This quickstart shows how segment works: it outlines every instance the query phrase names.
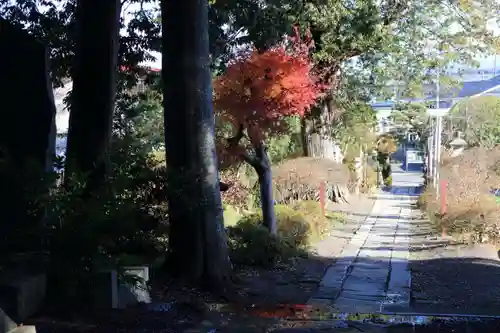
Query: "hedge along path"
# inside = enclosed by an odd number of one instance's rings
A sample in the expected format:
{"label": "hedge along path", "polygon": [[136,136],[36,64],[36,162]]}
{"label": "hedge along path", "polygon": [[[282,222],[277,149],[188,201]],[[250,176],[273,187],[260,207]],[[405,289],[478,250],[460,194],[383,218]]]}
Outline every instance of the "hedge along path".
{"label": "hedge along path", "polygon": [[299,201],[309,200],[320,201],[320,193],[321,183],[325,184],[326,197],[327,201],[332,201],[338,203],[348,203],[349,199],[349,188],[353,183],[353,176],[346,165],[337,163],[328,159],[315,157],[301,157],[299,158],[287,160],[274,167],[273,171],[274,181],[274,196],[277,203],[282,204],[293,204]]}

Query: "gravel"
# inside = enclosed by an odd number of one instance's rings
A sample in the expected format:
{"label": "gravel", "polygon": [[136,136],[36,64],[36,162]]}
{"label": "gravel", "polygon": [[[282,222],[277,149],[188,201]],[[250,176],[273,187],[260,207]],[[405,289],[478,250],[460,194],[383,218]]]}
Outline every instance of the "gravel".
{"label": "gravel", "polygon": [[500,264],[496,246],[483,244],[479,245],[469,245],[455,242],[448,237],[443,238],[434,233],[429,221],[417,221],[413,226],[412,249],[410,267],[412,274],[412,303],[413,311],[425,313],[494,315],[500,315]]}

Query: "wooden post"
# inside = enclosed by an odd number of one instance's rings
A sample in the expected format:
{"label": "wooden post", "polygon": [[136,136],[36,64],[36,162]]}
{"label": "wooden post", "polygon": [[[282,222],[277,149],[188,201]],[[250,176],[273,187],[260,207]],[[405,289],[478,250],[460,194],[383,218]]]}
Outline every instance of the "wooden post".
{"label": "wooden post", "polygon": [[323,180],[320,184],[320,189],[319,194],[320,204],[323,218],[324,217],[326,216],[325,207],[325,195],[326,197],[325,188],[325,183]]}
{"label": "wooden post", "polygon": [[440,183],[441,202],[441,214],[444,215],[446,214],[447,210],[447,192],[446,194],[447,186],[447,181],[445,180],[441,180]]}
{"label": "wooden post", "polygon": [[[440,182],[441,206],[441,218],[442,218],[446,215],[447,209],[447,200],[446,202],[447,196],[447,192],[446,194],[447,188],[447,181],[445,180],[441,180]],[[442,232],[442,238],[446,238],[446,229],[443,225]]]}

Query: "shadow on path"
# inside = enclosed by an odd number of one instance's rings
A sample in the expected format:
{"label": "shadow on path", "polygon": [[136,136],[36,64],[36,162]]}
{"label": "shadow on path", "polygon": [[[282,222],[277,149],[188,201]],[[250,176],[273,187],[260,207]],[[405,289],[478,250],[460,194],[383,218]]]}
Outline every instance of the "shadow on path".
{"label": "shadow on path", "polygon": [[[496,260],[481,259],[465,257],[466,258],[445,258],[425,260],[416,260],[409,263],[412,274],[434,274],[436,284],[428,286],[421,290],[412,290],[410,308],[406,306],[399,308],[397,304],[388,303],[382,307],[382,313],[416,313],[434,315],[451,315],[500,316],[500,262]],[[352,290],[351,313],[363,313],[367,298],[371,297],[375,299],[372,291],[366,288],[360,287],[358,292]],[[389,265],[389,259],[376,257],[370,258],[364,257],[357,260],[359,267],[369,267],[373,265],[381,265],[385,261]],[[336,315],[334,308],[326,306],[318,306],[316,313],[310,314],[311,318],[318,319]],[[326,288],[323,299],[328,301],[331,296],[332,305],[334,300],[331,289]],[[361,279],[356,279],[359,283],[368,283],[371,277],[367,274],[365,282]],[[391,265],[397,264],[399,260],[393,260]],[[355,258],[342,258],[343,261]],[[371,276],[378,274],[374,271]],[[376,300],[383,302],[380,298]],[[412,283],[412,288],[416,287]],[[354,267],[353,271],[358,268]]]}
{"label": "shadow on path", "polygon": [[[424,188],[420,183],[415,182],[415,184],[412,184],[408,186],[402,186],[394,185],[396,186],[387,187],[383,189],[383,192],[392,194],[398,196],[404,196],[417,197],[423,192]],[[382,197],[381,199],[387,199],[383,197]]]}

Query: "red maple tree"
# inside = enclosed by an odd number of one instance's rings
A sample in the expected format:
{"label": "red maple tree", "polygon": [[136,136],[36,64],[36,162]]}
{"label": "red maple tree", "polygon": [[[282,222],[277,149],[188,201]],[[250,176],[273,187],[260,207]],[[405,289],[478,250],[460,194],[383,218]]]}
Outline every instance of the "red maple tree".
{"label": "red maple tree", "polygon": [[233,127],[236,133],[226,146],[233,155],[237,155],[237,145],[245,132],[253,147],[260,146],[268,134],[277,134],[287,130],[283,120],[288,116],[304,116],[320,95],[324,92],[325,88],[314,73],[309,51],[313,46],[313,41],[309,33],[302,39],[296,27],[295,35],[289,39],[291,46],[277,46],[263,52],[253,50],[241,55],[229,65],[225,74],[217,78],[214,82],[214,102],[215,108]]}
{"label": "red maple tree", "polygon": [[[304,116],[326,88],[319,81],[318,76],[314,74],[309,52],[313,45],[313,41],[309,33],[301,38],[297,27],[293,37],[289,38],[289,45],[279,45],[263,52],[254,49],[249,52],[242,54],[230,63],[225,74],[217,78],[214,82],[214,106],[219,115],[233,126],[234,136],[224,141],[219,153],[219,158],[228,162],[232,162],[243,159],[254,167],[259,176],[264,219],[264,224],[268,225],[276,222],[266,221],[274,214],[274,207],[269,208],[269,192],[270,181],[270,165],[264,143],[266,136],[284,133],[287,129],[285,118],[291,116]],[[246,147],[240,143],[245,136],[250,145]],[[273,213],[266,214],[264,206],[268,207]],[[253,150],[251,154],[248,149]]]}

